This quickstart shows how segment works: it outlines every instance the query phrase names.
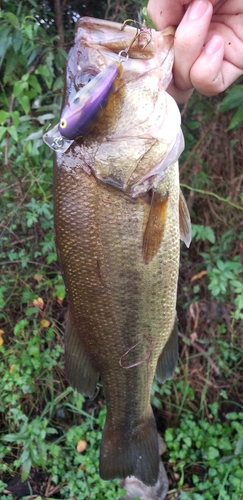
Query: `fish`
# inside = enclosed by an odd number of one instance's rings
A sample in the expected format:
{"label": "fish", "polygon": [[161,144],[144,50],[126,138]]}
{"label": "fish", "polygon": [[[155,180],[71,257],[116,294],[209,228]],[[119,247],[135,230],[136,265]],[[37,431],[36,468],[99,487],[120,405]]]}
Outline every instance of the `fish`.
{"label": "fish", "polygon": [[180,190],[178,159],[184,146],[179,109],[166,90],[172,78],[174,29],[170,28],[161,32],[146,27],[85,17],[79,20],[74,44],[69,53],[66,69],[63,107],[59,123],[45,140],[55,150],[54,173],[54,214],[56,246],[68,297],[68,317],[65,332],[65,368],[68,381],[77,391],[90,397],[95,393],[98,381],[102,382],[107,408],[107,415],[100,448],[100,477],[106,480],[134,476],[150,487],[155,485],[158,478],[160,460],[156,425],[150,402],[150,395],[154,375],[162,383],[173,376],[178,357],[178,343],[176,305],[180,247],[180,239],[189,246],[191,238],[190,217],[185,200]]}

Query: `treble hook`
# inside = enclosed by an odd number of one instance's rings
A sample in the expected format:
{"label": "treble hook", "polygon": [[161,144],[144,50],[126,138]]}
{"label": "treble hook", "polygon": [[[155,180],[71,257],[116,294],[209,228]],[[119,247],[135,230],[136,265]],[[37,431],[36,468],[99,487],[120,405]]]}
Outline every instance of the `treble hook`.
{"label": "treble hook", "polygon": [[151,41],[152,37],[151,31],[146,25],[145,20],[142,24],[136,20],[128,19],[124,21],[121,27],[121,31],[123,31],[125,27],[128,22],[134,23],[136,25],[137,31],[131,42],[129,46],[125,51],[128,53],[135,41],[138,39],[138,43],[139,42],[139,38],[141,35],[142,34],[146,34],[147,38],[148,36],[147,42],[144,46],[143,44],[143,48],[144,50]]}

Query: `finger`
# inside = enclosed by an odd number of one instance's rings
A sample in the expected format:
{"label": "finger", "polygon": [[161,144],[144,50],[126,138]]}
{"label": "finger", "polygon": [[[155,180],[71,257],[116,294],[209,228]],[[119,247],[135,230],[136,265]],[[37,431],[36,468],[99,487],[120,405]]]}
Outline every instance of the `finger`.
{"label": "finger", "polygon": [[243,69],[234,65],[228,61],[224,60],[225,46],[224,40],[219,35],[214,35],[207,43],[201,54],[192,67],[190,75],[192,84],[199,92],[207,96],[211,96],[223,91],[231,85],[237,78],[243,74]]}
{"label": "finger", "polygon": [[193,85],[191,81],[190,72],[193,65],[202,52],[212,16],[213,10],[212,3],[208,0],[194,0],[189,6],[181,22],[176,31],[174,43],[175,54],[174,75],[175,85],[182,90],[189,90]]}
{"label": "finger", "polygon": [[174,81],[173,79],[166,90],[174,99],[178,104],[183,104],[187,102],[191,96],[193,92],[193,89],[187,90],[182,90],[175,86]]}
{"label": "finger", "polygon": [[177,26],[180,22],[184,14],[185,10],[180,1],[176,1],[172,2],[171,0],[149,0],[147,8],[148,14],[151,19],[157,28],[158,30],[162,30],[170,25]]}

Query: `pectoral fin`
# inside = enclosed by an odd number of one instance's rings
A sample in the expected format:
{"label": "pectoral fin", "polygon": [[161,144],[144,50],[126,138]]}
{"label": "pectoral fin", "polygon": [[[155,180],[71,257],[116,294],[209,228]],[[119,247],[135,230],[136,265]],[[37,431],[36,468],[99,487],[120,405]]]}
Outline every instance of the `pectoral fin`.
{"label": "pectoral fin", "polygon": [[176,320],[173,328],[169,338],[168,339],[158,360],[156,371],[156,377],[159,382],[163,383],[167,380],[173,378],[174,371],[177,365],[178,357],[178,333],[177,320]]}
{"label": "pectoral fin", "polygon": [[143,259],[145,264],[148,264],[158,252],[164,233],[166,219],[167,215],[168,199],[169,194],[167,193],[163,196],[157,192],[153,192],[152,197],[148,219],[144,234],[143,241]]}
{"label": "pectoral fin", "polygon": [[71,317],[69,314],[68,321],[65,332],[65,367],[67,379],[72,387],[81,393],[91,397],[94,394],[99,376],[99,373],[94,369],[83,348],[78,334],[72,324]]}
{"label": "pectoral fin", "polygon": [[179,219],[180,235],[180,239],[185,243],[187,247],[189,247],[191,242],[191,224],[190,215],[185,198],[181,191],[180,190],[179,203]]}

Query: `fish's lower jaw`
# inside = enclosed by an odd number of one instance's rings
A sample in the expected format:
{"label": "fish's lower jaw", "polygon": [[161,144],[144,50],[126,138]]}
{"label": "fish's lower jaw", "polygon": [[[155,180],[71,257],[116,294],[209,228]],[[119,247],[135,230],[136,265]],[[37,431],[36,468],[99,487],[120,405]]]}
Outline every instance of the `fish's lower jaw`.
{"label": "fish's lower jaw", "polygon": [[109,420],[106,422],[102,439],[100,457],[100,477],[105,480],[110,480],[115,478],[119,478],[123,479],[129,476],[134,476],[148,486],[154,486],[158,479],[160,458],[159,454],[158,437],[155,421],[151,410],[151,417],[134,429],[123,431],[115,428],[109,424]]}

